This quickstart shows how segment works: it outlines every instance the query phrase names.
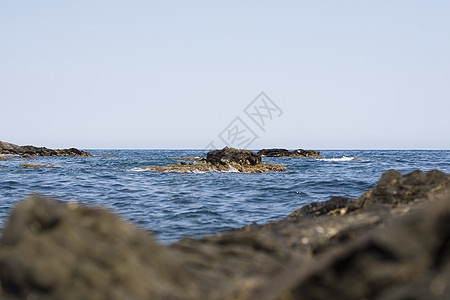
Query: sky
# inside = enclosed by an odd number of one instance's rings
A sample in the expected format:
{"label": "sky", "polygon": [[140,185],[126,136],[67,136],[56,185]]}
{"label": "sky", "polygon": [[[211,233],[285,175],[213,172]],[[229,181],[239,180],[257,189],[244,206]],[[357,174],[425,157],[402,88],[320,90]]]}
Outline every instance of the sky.
{"label": "sky", "polygon": [[85,149],[107,148],[188,149],[220,148],[226,145],[242,148],[335,149],[450,149],[450,1],[128,1],[45,1],[0,1],[0,82],[1,140],[21,145],[32,145],[56,148],[75,147]]}

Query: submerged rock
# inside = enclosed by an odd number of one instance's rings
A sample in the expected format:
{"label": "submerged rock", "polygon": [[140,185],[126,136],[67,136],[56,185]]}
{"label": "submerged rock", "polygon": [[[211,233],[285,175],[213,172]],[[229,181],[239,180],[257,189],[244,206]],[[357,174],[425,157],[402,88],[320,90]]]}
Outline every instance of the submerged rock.
{"label": "submerged rock", "polygon": [[43,147],[27,146],[20,146],[13,144],[0,141],[0,154],[12,155],[31,156],[81,156],[83,157],[88,156],[92,156],[90,153],[73,148],[65,149],[60,149],[54,150]]}
{"label": "submerged rock", "polygon": [[255,224],[200,239],[187,238],[169,246],[158,245],[149,235],[105,210],[34,196],[16,206],[3,231],[0,241],[0,298],[5,299],[425,299],[450,299],[450,175],[435,170],[425,173],[418,171],[402,176],[394,170],[383,174],[377,186],[357,199],[335,197],[325,202],[306,205],[282,220],[262,225]]}
{"label": "submerged rock", "polygon": [[[166,166],[155,166],[146,168],[147,171],[169,172],[186,173],[193,173],[217,171],[228,172],[257,173],[264,173],[272,171],[286,171],[285,167],[281,165],[261,163],[261,156],[249,150],[243,150],[225,147],[224,149],[211,151],[207,153],[206,159],[192,159],[194,162],[187,163],[183,161],[175,164],[170,164]],[[189,160],[185,158],[184,160]]]}
{"label": "submerged rock", "polygon": [[286,149],[263,149],[259,151],[258,150],[258,154],[264,157],[315,157],[319,158],[323,156],[320,155],[320,151],[310,150],[297,149],[297,150],[290,151]]}
{"label": "submerged rock", "polygon": [[45,165],[41,165],[25,164],[21,164],[18,166],[26,168],[44,168],[57,169],[60,167],[49,166]]}

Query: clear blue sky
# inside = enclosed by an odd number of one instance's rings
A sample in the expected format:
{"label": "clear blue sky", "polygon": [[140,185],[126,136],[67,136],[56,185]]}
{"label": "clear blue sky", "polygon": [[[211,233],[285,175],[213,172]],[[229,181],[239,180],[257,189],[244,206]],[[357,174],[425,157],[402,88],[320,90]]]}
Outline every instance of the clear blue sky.
{"label": "clear blue sky", "polygon": [[[0,5],[0,77],[1,141],[52,147],[108,148],[203,148],[213,140],[218,148],[224,145],[218,136],[238,115],[258,136],[250,148],[273,147],[327,149],[450,149],[450,1],[158,1],[26,1],[2,1]],[[265,92],[284,113],[267,120],[264,132],[244,113],[244,109],[261,91]]]}

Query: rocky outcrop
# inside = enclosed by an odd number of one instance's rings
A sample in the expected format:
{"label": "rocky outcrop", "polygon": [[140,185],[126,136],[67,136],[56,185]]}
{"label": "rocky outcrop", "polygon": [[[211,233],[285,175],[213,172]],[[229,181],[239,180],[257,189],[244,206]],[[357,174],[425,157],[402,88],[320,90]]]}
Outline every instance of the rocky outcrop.
{"label": "rocky outcrop", "polygon": [[186,239],[169,246],[159,245],[146,233],[125,222],[107,211],[35,196],[19,204],[13,211],[0,240],[0,297],[6,299],[254,299],[450,299],[450,175],[437,171],[424,172],[417,171],[403,176],[394,170],[383,175],[377,186],[357,199],[335,197],[323,203],[315,203],[302,207],[283,220],[262,225],[252,225],[201,239]]}
{"label": "rocky outcrop", "polygon": [[82,156],[80,157],[92,156],[90,153],[73,148],[65,149],[60,149],[54,150],[43,147],[27,146],[20,146],[13,144],[0,141],[0,155],[9,155],[32,156]]}
{"label": "rocky outcrop", "polygon": [[290,151],[286,149],[263,149],[259,151],[256,153],[260,155],[263,157],[314,157],[318,158],[322,157],[319,151],[298,149],[296,150]]}
{"label": "rocky outcrop", "polygon": [[206,158],[206,162],[210,163],[214,165],[227,165],[231,163],[242,165],[251,165],[253,166],[261,163],[261,156],[249,150],[243,150],[232,148],[226,147],[221,150],[216,150],[208,152]]}
{"label": "rocky outcrop", "polygon": [[272,171],[286,171],[285,167],[281,165],[261,163],[261,156],[249,150],[243,150],[225,147],[221,150],[215,150],[207,153],[206,159],[182,159],[185,160],[194,160],[194,162],[187,163],[183,161],[175,164],[170,164],[166,166],[157,166],[146,168],[147,171],[171,172],[184,173],[192,173],[218,171],[227,172],[259,173],[264,173]]}

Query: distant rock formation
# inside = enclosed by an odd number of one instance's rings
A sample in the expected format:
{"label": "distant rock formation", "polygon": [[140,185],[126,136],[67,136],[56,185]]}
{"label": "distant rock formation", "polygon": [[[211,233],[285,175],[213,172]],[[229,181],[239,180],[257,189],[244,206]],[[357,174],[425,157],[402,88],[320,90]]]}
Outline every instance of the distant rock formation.
{"label": "distant rock formation", "polygon": [[286,149],[263,149],[259,151],[257,153],[263,157],[319,157],[317,158],[323,157],[320,155],[320,151],[310,150],[297,149],[297,150],[290,151]]}
{"label": "distant rock formation", "polygon": [[60,149],[54,150],[43,147],[27,146],[20,146],[13,144],[0,141],[0,155],[10,155],[33,156],[73,156],[82,157],[93,156],[90,153],[73,148],[65,149]]}
{"label": "distant rock formation", "polygon": [[188,238],[169,246],[159,245],[147,234],[105,210],[34,196],[17,205],[3,231],[0,241],[0,298],[7,299],[328,299],[450,299],[450,175],[435,170],[426,173],[416,171],[403,176],[394,170],[383,174],[377,186],[356,199],[335,197],[325,202],[306,205],[282,220],[262,225],[251,225],[201,239]]}
{"label": "distant rock formation", "polygon": [[[183,161],[175,164],[170,164],[166,166],[157,166],[145,168],[148,171],[170,172],[185,173],[192,173],[218,171],[231,172],[256,173],[264,173],[272,171],[286,171],[285,167],[281,165],[261,163],[261,156],[249,150],[243,150],[225,147],[221,150],[215,150],[207,153],[206,159],[192,159],[194,162],[187,163]],[[192,160],[186,158],[182,160]]]}

